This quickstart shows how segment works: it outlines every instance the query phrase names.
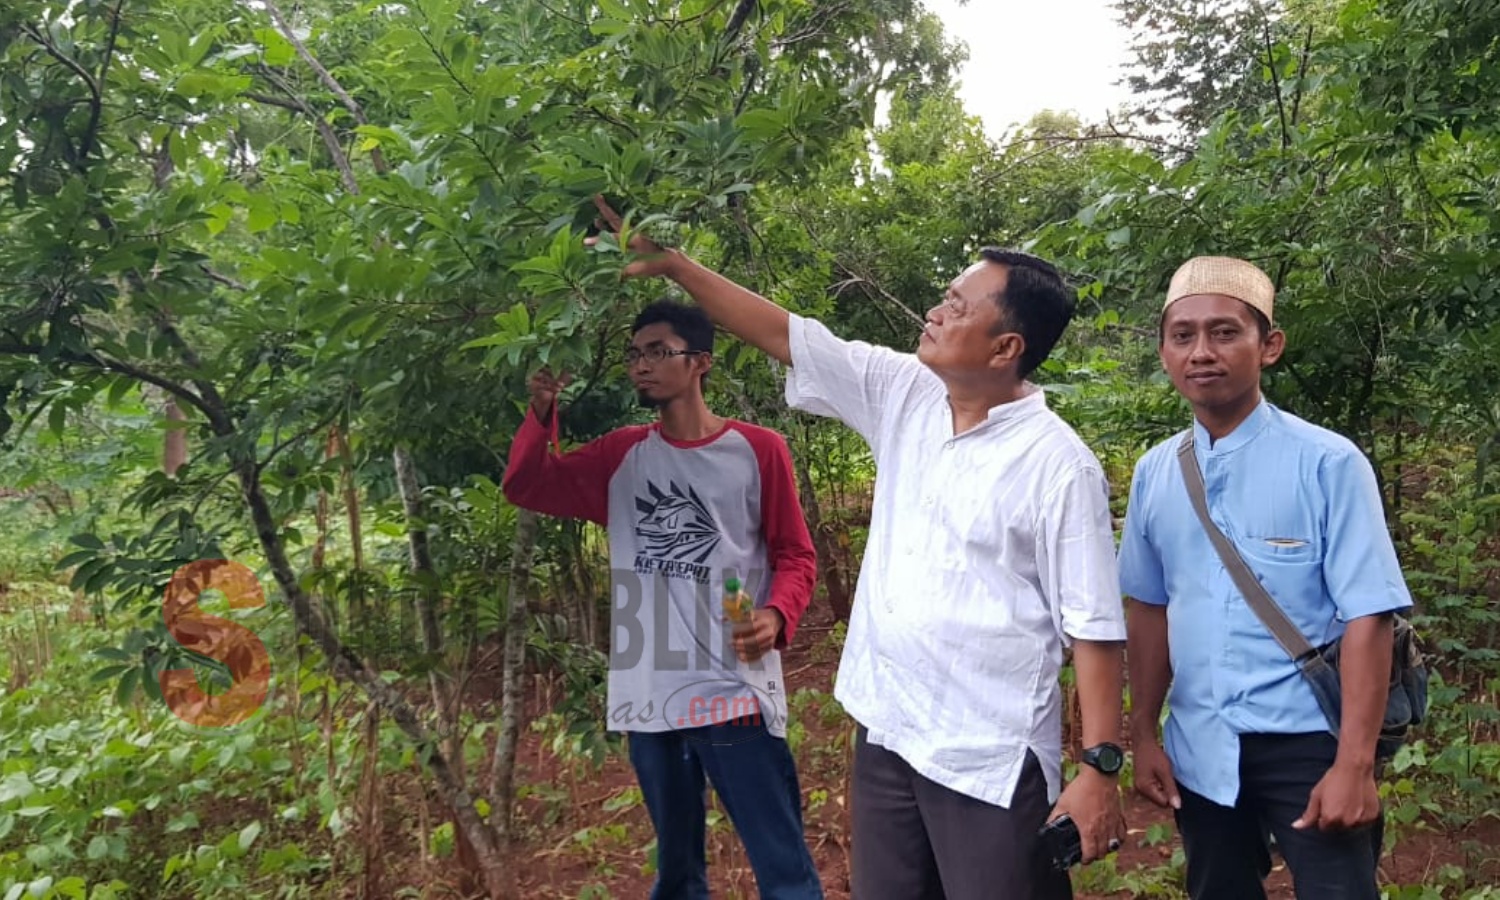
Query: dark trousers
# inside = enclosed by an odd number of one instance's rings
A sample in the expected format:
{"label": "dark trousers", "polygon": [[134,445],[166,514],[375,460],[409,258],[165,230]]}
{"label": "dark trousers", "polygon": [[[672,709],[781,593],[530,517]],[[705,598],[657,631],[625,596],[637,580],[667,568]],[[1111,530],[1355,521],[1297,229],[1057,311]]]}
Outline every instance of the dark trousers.
{"label": "dark trousers", "polygon": [[1287,735],[1242,735],[1240,751],[1240,792],[1236,807],[1223,807],[1180,786],[1182,805],[1176,816],[1186,855],[1188,891],[1193,900],[1266,900],[1263,882],[1271,867],[1269,836],[1273,838],[1290,871],[1298,900],[1379,900],[1376,874],[1383,834],[1382,820],[1353,831],[1324,832],[1315,828],[1295,829],[1290,825],[1304,811],[1312,789],[1332,765],[1338,741],[1327,733]]}
{"label": "dark trousers", "polygon": [[896,754],[868,742],[865,728],[857,729],[853,782],[853,900],[1072,900],[1072,890],[1066,873],[1056,872],[1039,856],[1036,837],[1050,810],[1045,776],[1035,755],[1028,753],[1010,809],[993,805],[953,791],[922,776]]}
{"label": "dark trousers", "polygon": [[768,733],[763,724],[726,724],[657,733],[630,733],[629,752],[657,838],[657,877],[650,900],[708,900],[705,851],[705,778],[711,782],[744,845],[763,900],[821,900],[824,892],[804,837],[800,789],[793,759],[785,741]]}

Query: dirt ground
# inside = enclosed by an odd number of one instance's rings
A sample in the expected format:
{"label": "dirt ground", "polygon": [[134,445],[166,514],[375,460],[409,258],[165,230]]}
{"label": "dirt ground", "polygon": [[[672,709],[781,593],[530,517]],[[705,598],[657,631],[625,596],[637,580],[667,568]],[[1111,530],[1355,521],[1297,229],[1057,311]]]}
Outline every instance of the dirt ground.
{"label": "dirt ground", "polygon": [[[647,864],[653,834],[645,810],[634,793],[634,776],[623,754],[610,754],[601,769],[557,758],[549,746],[555,735],[526,732],[518,756],[516,779],[522,790],[512,859],[518,865],[519,896],[531,900],[635,900],[648,897],[653,878]],[[849,722],[830,697],[838,653],[827,611],[814,609],[804,623],[795,646],[783,658],[786,683],[793,696],[792,717],[807,733],[796,745],[808,837],[829,900],[850,899],[847,790]],[[1132,794],[1125,799],[1129,838],[1113,860],[1114,873],[1135,875],[1135,886],[1102,893],[1092,888],[1109,884],[1108,873],[1074,871],[1077,900],[1181,895],[1171,889],[1170,863],[1180,844],[1171,828],[1170,814]],[[421,859],[409,806],[388,804],[383,878],[394,896],[410,896],[399,889],[421,886],[423,898],[474,896],[462,888],[456,859]],[[1462,865],[1474,856],[1461,845],[1495,847],[1500,840],[1500,823],[1485,822],[1458,836],[1422,830],[1407,837],[1382,861],[1383,882],[1409,885],[1431,880],[1443,865]],[[728,819],[711,807],[708,842],[709,876],[715,898],[756,898],[754,877]],[[1290,879],[1280,860],[1268,883],[1269,900],[1292,900]],[[800,705],[794,695],[804,687],[821,693],[804,697]],[[539,694],[534,705],[541,710],[547,699]]]}

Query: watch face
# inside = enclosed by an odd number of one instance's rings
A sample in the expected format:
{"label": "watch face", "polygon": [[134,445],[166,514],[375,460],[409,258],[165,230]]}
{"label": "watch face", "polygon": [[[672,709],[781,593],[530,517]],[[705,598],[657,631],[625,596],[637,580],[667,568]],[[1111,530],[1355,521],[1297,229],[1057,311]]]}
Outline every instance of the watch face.
{"label": "watch face", "polygon": [[1123,767],[1124,755],[1121,749],[1111,744],[1104,744],[1090,750],[1095,764],[1102,772],[1111,774],[1117,772]]}

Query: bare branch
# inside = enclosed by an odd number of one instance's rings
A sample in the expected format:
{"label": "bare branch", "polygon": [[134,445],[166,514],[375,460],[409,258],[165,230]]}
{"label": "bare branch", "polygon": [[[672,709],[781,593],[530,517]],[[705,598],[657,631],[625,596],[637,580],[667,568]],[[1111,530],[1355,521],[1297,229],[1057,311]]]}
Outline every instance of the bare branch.
{"label": "bare branch", "polygon": [[351,165],[337,135],[327,121],[302,98],[295,93],[289,85],[267,66],[258,66],[258,71],[289,99],[284,101],[266,95],[247,93],[243,94],[247,99],[301,112],[313,123],[339,172],[345,188],[351,195],[360,195],[360,190]]}
{"label": "bare branch", "polygon": [[234,279],[218,272],[206,265],[201,265],[200,270],[211,280],[226,287],[239,291],[247,291],[249,287]]}
{"label": "bare branch", "polygon": [[1279,118],[1282,149],[1287,149],[1292,145],[1287,113],[1283,99],[1280,75],[1277,69],[1269,17],[1262,20],[1262,30],[1266,55],[1267,67],[1270,73]]}
{"label": "bare branch", "polygon": [[118,0],[111,14],[110,28],[98,76],[96,83],[96,101],[91,108],[90,118],[79,152],[80,159],[86,158],[97,136],[102,116],[102,89],[107,79],[107,73],[113,57],[121,24],[121,13],[126,0]]}
{"label": "bare branch", "polygon": [[872,279],[859,272],[839,258],[838,254],[831,251],[815,232],[811,224],[798,209],[796,213],[811,241],[820,249],[831,254],[836,267],[848,276],[845,280],[838,283],[835,287],[839,291],[851,285],[858,285],[868,296],[876,296],[889,302],[919,326],[925,324],[925,318],[908,307],[898,298],[888,292]]}
{"label": "bare branch", "polygon": [[302,103],[256,92],[247,91],[240,95],[259,104],[274,106],[299,113],[306,112],[306,106]]}
{"label": "bare branch", "polygon": [[819,9],[813,21],[806,27],[797,32],[776,40],[771,43],[772,49],[781,50],[807,40],[816,38],[823,34],[829,21],[847,12],[853,4],[847,0],[841,2],[831,3]]}
{"label": "bare branch", "polygon": [[360,124],[368,124],[361,108],[330,73],[311,53],[289,24],[274,0],[262,0],[279,31],[292,45],[300,58],[315,72],[322,83],[335,94]]}
{"label": "bare branch", "polygon": [[264,471],[277,456],[289,447],[306,439],[312,435],[327,429],[343,412],[343,406],[336,406],[330,413],[320,420],[288,437],[277,442],[256,465],[257,471]]}
{"label": "bare branch", "polygon": [[755,9],[758,0],[741,0],[732,14],[726,26],[722,40],[725,45],[732,44],[738,37],[751,12]]}
{"label": "bare branch", "polygon": [[[274,0],[260,0],[268,11],[281,34],[291,43],[299,56],[317,75],[320,81],[338,98],[359,124],[366,125],[368,121],[361,107],[332,75],[311,53],[289,24]],[[386,166],[378,148],[371,153],[371,159],[378,173],[385,174]],[[324,139],[326,144],[327,138],[325,134]],[[348,180],[352,181],[352,175]]]}

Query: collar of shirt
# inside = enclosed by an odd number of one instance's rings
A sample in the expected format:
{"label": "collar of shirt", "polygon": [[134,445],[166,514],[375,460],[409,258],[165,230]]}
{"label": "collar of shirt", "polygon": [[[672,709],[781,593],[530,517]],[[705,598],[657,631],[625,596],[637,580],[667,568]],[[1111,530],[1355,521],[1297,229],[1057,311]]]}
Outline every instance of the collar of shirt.
{"label": "collar of shirt", "polygon": [[1212,439],[1204,425],[1195,418],[1193,424],[1195,448],[1200,459],[1210,456],[1222,456],[1231,454],[1246,446],[1270,426],[1272,418],[1272,406],[1262,396],[1257,405],[1252,411],[1231,433],[1216,441]]}
{"label": "collar of shirt", "polygon": [[1019,422],[1031,416],[1046,410],[1047,406],[1044,390],[1028,381],[1023,385],[1021,397],[995,406],[988,411],[985,421],[963,433],[954,433],[952,429],[952,410],[951,399],[946,401],[946,407],[949,413],[949,438],[955,440],[974,437],[998,427]]}

